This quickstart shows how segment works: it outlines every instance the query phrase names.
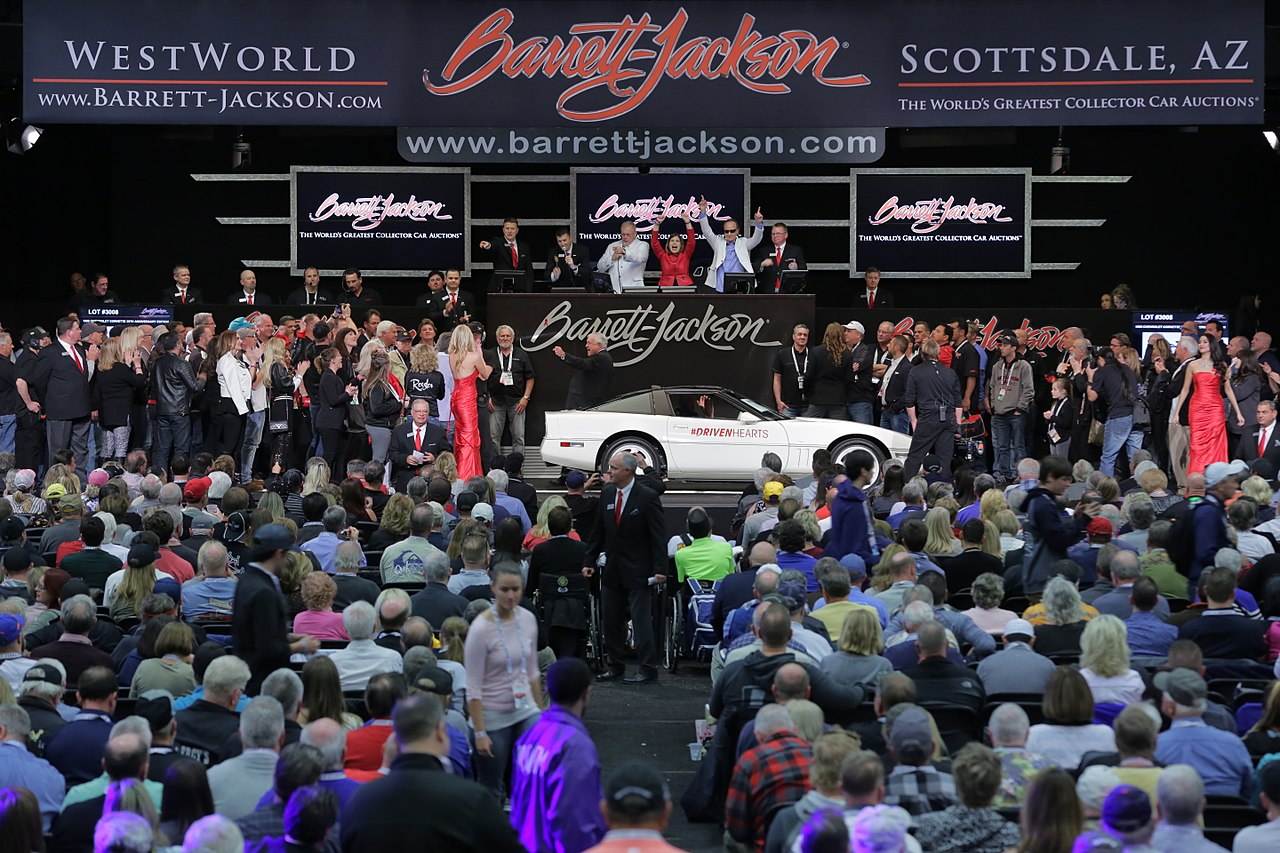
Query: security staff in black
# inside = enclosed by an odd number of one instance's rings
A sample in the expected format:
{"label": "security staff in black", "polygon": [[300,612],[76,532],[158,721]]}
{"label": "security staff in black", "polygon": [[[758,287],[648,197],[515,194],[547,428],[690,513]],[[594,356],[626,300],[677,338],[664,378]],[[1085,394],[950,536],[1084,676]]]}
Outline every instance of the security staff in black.
{"label": "security staff in black", "polygon": [[928,338],[921,346],[922,364],[914,368],[907,377],[905,399],[913,433],[912,440],[904,467],[904,474],[908,480],[917,474],[926,455],[932,453],[937,455],[942,463],[942,473],[950,478],[955,444],[955,435],[963,415],[959,381],[954,371],[939,363],[939,347],[936,341]]}

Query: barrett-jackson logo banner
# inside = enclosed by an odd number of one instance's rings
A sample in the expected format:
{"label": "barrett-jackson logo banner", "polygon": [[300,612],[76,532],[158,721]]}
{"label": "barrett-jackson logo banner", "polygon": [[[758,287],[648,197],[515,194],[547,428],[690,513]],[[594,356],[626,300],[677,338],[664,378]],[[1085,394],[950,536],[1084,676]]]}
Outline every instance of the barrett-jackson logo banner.
{"label": "barrett-jackson logo banner", "polygon": [[[1040,0],[1029,15],[1026,0],[792,0],[688,0],[684,2],[451,2],[436,0],[277,0],[267,5],[221,0],[31,0],[24,7],[24,116],[30,122],[276,125],[357,125],[450,128],[433,147],[469,146],[501,129],[585,127],[620,131],[680,127],[692,119],[707,130],[868,126],[1163,124],[1249,124],[1263,121],[1263,0],[1205,3],[1201,0]],[[755,157],[744,145],[735,159]],[[475,135],[466,129],[499,129]]]}

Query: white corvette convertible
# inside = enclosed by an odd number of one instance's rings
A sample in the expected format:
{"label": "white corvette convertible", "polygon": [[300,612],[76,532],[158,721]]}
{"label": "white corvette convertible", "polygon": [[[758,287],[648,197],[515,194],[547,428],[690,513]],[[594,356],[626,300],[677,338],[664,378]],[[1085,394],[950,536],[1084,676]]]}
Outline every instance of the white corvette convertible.
{"label": "white corvette convertible", "polygon": [[727,388],[703,386],[656,387],[625,394],[587,410],[547,412],[541,454],[546,463],[587,471],[598,470],[616,453],[641,451],[651,463],[656,463],[674,480],[749,480],[758,469],[764,452],[774,452],[782,459],[784,472],[796,478],[812,474],[812,456],[818,449],[828,449],[837,462],[854,449],[868,450],[876,461],[875,479],[888,458],[906,459],[911,437],[879,428],[851,422],[819,418],[788,419]]}

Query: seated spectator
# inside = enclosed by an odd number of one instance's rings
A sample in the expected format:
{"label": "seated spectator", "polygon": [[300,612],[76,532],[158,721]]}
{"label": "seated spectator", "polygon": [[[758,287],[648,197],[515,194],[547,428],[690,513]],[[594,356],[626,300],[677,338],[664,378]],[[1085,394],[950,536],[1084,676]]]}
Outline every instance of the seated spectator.
{"label": "seated spectator", "polygon": [[345,648],[329,655],[339,672],[343,691],[356,691],[363,690],[372,676],[382,673],[403,673],[403,658],[399,653],[379,646],[373,640],[377,625],[377,617],[374,608],[366,602],[360,601],[354,603],[344,610],[342,615],[343,627],[351,640]]}
{"label": "seated spectator", "polygon": [[379,590],[378,584],[371,580],[359,576],[361,555],[359,543],[348,541],[341,544],[336,551],[334,561],[335,572],[332,578],[336,588],[333,608],[340,611],[355,601],[366,601],[371,604],[375,603]]}
{"label": "seated spectator", "polygon": [[424,618],[433,625],[443,625],[450,617],[459,618],[465,613],[469,601],[449,590],[450,568],[446,556],[441,552],[429,556],[424,562],[424,569],[426,573],[426,586],[411,597],[414,616]]}
{"label": "seated spectator", "polygon": [[1102,806],[1100,829],[1118,841],[1124,850],[1152,849],[1147,846],[1152,838],[1155,828],[1155,814],[1150,797],[1142,790],[1130,785],[1122,784],[1108,794]]}
{"label": "seated spectator", "polygon": [[[1060,576],[1066,579],[1078,592],[1081,573],[1080,567],[1069,560],[1060,560],[1052,566],[1049,573],[1051,577]],[[1021,616],[1037,628],[1047,623],[1047,618],[1043,599],[1024,610]],[[1081,609],[1086,621],[1099,615],[1097,610],[1090,605],[1082,602]]]}
{"label": "seated spectator", "polygon": [[974,518],[964,524],[962,529],[961,550],[957,555],[943,560],[940,564],[946,575],[948,592],[955,593],[971,588],[978,577],[984,573],[1003,574],[1004,568],[1001,557],[992,553],[983,546],[987,539],[986,522],[979,518]]}
{"label": "seated spectator", "polygon": [[1154,679],[1155,687],[1162,691],[1161,712],[1172,721],[1169,729],[1159,736],[1154,759],[1166,765],[1178,763],[1190,765],[1201,775],[1207,794],[1236,796],[1248,798],[1252,792],[1252,764],[1247,749],[1237,736],[1208,726],[1203,719],[1208,691],[1204,679],[1194,672],[1183,668],[1157,674]]}
{"label": "seated spectator", "polygon": [[1236,605],[1236,574],[1229,568],[1215,568],[1205,573],[1204,592],[1207,607],[1199,617],[1183,624],[1178,630],[1178,638],[1191,640],[1197,644],[1206,658],[1242,659],[1258,661],[1266,660],[1267,651],[1266,634],[1269,627],[1266,623],[1237,614]]}
{"label": "seated spectator", "polygon": [[[145,692],[138,697],[135,709],[135,715],[147,721],[151,734],[151,746],[149,750],[149,765],[148,778],[152,781],[163,783],[168,769],[178,763],[190,764],[198,767],[197,763],[180,755],[173,747],[176,730],[176,720],[173,695],[165,690],[158,689]],[[199,770],[203,777],[203,768]]]}
{"label": "seated spectator", "polygon": [[[1133,610],[1130,599],[1134,582],[1142,573],[1137,555],[1128,551],[1119,551],[1112,556],[1109,566],[1113,589],[1103,595],[1093,599],[1092,604],[1100,613],[1114,616],[1122,620],[1127,618]],[[1161,597],[1153,612],[1160,618],[1167,620],[1170,615],[1168,603]]]}
{"label": "seated spectator", "polygon": [[364,701],[369,717],[369,723],[348,735],[345,767],[347,771],[360,770],[376,772],[381,765],[383,747],[393,728],[387,724],[397,703],[407,695],[407,685],[402,673],[383,672],[370,678],[366,687]]}
{"label": "seated spectator", "polygon": [[[947,593],[945,577],[939,573],[926,573],[919,575],[916,592],[912,595],[903,596],[904,603],[916,598],[922,599],[920,587],[929,591],[928,599],[932,605],[935,619],[950,631],[956,641],[970,648],[975,656],[981,657],[994,653],[996,649],[996,643],[994,637],[977,626],[973,621],[963,614],[946,605]],[[892,620],[886,630],[886,636],[891,636],[895,630],[895,625]]]}
{"label": "seated spectator", "polygon": [[1095,704],[1114,704],[1125,705],[1140,701],[1146,686],[1140,675],[1130,667],[1130,654],[1123,622],[1118,618],[1104,614],[1088,623],[1081,640],[1081,674],[1089,685]]}
{"label": "seated spectator", "polygon": [[175,741],[176,751],[198,761],[207,768],[222,761],[227,739],[239,729],[239,709],[242,696],[250,678],[249,667],[239,657],[223,654],[209,662],[203,674],[201,697],[177,712],[178,733]]}
{"label": "seated spectator", "polygon": [[267,853],[316,853],[326,849],[327,844],[336,846],[336,839],[331,837],[331,832],[336,823],[339,811],[339,801],[334,793],[314,784],[298,789],[290,798],[284,812],[282,835],[264,837],[258,850]]}
{"label": "seated spectator", "polygon": [[796,735],[791,715],[784,706],[769,703],[757,713],[753,724],[758,745],[742,755],[735,765],[726,803],[725,824],[727,833],[738,842],[751,845],[759,853],[763,852],[768,829],[767,817],[777,806],[801,799],[808,791],[812,752],[810,745]]}
{"label": "seated spectator", "polygon": [[24,625],[24,617],[20,614],[0,611],[0,680],[8,684],[15,694],[19,691],[25,672],[36,664],[36,660],[23,656],[22,630]]}
{"label": "seated spectator", "polygon": [[804,574],[806,585],[806,596],[819,590],[815,574],[816,559],[805,552],[807,539],[804,526],[793,518],[778,524],[773,534],[777,550],[777,565],[784,570],[795,570]]}
{"label": "seated spectator", "polygon": [[40,803],[34,791],[20,785],[0,788],[0,836],[5,839],[6,846],[15,851],[44,851],[45,847],[44,837],[47,833],[43,826]]}
{"label": "seated spectator", "polygon": [[1132,588],[1131,596],[1133,611],[1124,621],[1130,651],[1134,656],[1160,658],[1167,656],[1170,645],[1177,639],[1177,629],[1162,620],[1152,612],[1159,601],[1156,582],[1152,578],[1144,576],[1136,580]]}
{"label": "seated spectator", "polygon": [[[372,493],[380,496],[383,503],[380,513],[380,525],[369,538],[368,546],[371,551],[382,551],[394,544],[403,540],[409,535],[409,517],[414,505],[412,498],[403,494],[393,495],[389,498],[384,492]],[[375,499],[375,511],[379,508]]]}
{"label": "seated spectator", "polygon": [[105,536],[105,526],[102,520],[93,515],[80,522],[79,532],[82,548],[63,557],[58,565],[73,577],[85,580],[91,587],[104,588],[110,576],[121,569],[122,561],[102,548]]}
{"label": "seated spectator", "polygon": [[1259,800],[1268,820],[1260,825],[1241,829],[1237,834],[1233,843],[1233,853],[1269,853],[1280,840],[1280,761],[1267,763],[1258,772]]}
{"label": "seated spectator", "polygon": [[1010,703],[1005,703],[996,708],[989,719],[986,732],[1002,768],[1001,782],[992,804],[997,808],[1015,807],[1022,804],[1029,785],[1034,777],[1042,771],[1054,767],[1050,760],[1025,748],[1031,725],[1026,713],[1020,706]]}
{"label": "seated spectator", "polygon": [[109,654],[93,645],[89,637],[97,622],[96,607],[88,595],[74,595],[62,603],[61,620],[62,634],[56,641],[29,649],[28,655],[34,659],[51,658],[62,664],[69,684],[78,682],[82,673],[91,667],[105,667],[114,673],[115,665]]}
{"label": "seated spectator", "polygon": [[[586,552],[586,545],[578,540],[572,528],[572,514],[561,498],[554,496],[547,500],[539,511],[540,519],[545,513],[545,526],[546,536],[533,548],[529,558],[526,588],[532,592],[537,591],[542,575],[576,574],[581,572]],[[547,510],[547,505],[557,500],[562,504]],[[540,529],[536,525],[534,531]]]}
{"label": "seated spectator", "polygon": [[44,757],[47,742],[76,712],[78,708],[63,706],[62,701],[67,688],[62,664],[52,659],[42,659],[37,661],[24,674],[18,693],[17,704],[27,713],[31,726],[27,747],[35,756]]}
{"label": "seated spectator", "polygon": [[[160,507],[148,512],[143,519],[144,531],[152,533],[157,537],[156,567],[162,572],[170,576],[180,585],[192,579],[196,570],[194,555],[191,550],[182,545],[179,537],[174,534],[182,532],[178,525],[181,514],[176,505],[170,508]],[[166,488],[174,485],[167,483]]]}
{"label": "seated spectator", "polygon": [[62,587],[72,579],[63,569],[48,568],[31,576],[37,578],[32,596],[33,602],[26,610],[24,617],[25,623],[23,631],[24,636],[33,634],[59,620],[61,616],[62,596]]}
{"label": "seated spectator", "polygon": [[142,612],[142,600],[153,592],[157,584],[164,576],[156,566],[156,551],[151,545],[134,541],[125,568],[111,577],[104,592],[104,601],[110,609],[111,617],[118,622],[127,618],[139,618]]}
{"label": "seated spectator", "polygon": [[951,769],[960,803],[941,810],[916,816],[914,835],[924,848],[939,853],[1002,853],[1020,840],[1019,828],[992,809],[991,804],[1001,784],[1001,761],[991,749],[979,743],[969,743],[964,746],[952,761]]}
{"label": "seated spectator", "polygon": [[330,505],[324,494],[320,492],[312,492],[302,498],[302,508],[303,522],[298,530],[297,540],[300,545],[314,538],[324,531],[323,516]]}
{"label": "seated spectator", "polygon": [[175,621],[164,625],[155,644],[153,657],[142,661],[134,673],[130,687],[130,698],[136,698],[149,690],[166,690],[174,697],[185,696],[195,690],[194,672],[191,663],[195,649],[195,639],[191,627],[187,624]]}
{"label": "seated spectator", "polygon": [[[849,758],[860,755],[857,739],[846,732],[837,730],[819,737],[814,743],[809,779],[810,789],[793,805],[780,811],[769,826],[764,847],[765,853],[779,853],[790,850],[801,829],[814,814],[823,810],[835,810],[843,814],[846,808],[846,798],[842,786],[842,767]],[[879,768],[879,783],[883,784],[883,765],[872,755]]]}
{"label": "seated spectator", "polygon": [[[33,796],[38,836],[47,831],[54,818],[61,812],[66,783],[61,774],[47,761],[27,750],[31,731],[31,719],[21,706],[10,704],[0,704],[0,770],[0,790],[28,790]],[[10,838],[14,827],[0,825],[0,833],[6,833],[3,837]],[[13,807],[5,803],[0,792],[0,813]],[[33,846],[25,849],[36,850],[41,848]],[[18,851],[25,848],[13,847]]]}
{"label": "seated spectator", "polygon": [[987,696],[1022,693],[1043,693],[1055,668],[1050,659],[1035,653],[1036,630],[1028,621],[1016,619],[1009,622],[1005,627],[1003,638],[1004,649],[982,660],[978,665],[977,674]]}
{"label": "seated spectator", "polygon": [[[712,539],[712,521],[707,511],[698,505],[688,511],[686,518],[687,531],[690,541],[676,551],[674,561],[676,566],[678,583],[683,584],[687,578],[703,581],[710,585],[734,571],[732,548],[726,541]],[[810,579],[812,574],[810,561]]]}
{"label": "seated spectator", "polygon": [[[294,633],[311,635],[318,640],[343,641],[350,639],[343,626],[343,615],[333,611],[332,607],[337,591],[336,583],[328,575],[321,572],[313,572],[303,579],[301,587],[302,598],[306,609],[295,617],[293,628]],[[342,546],[349,546],[354,543],[344,542]]]}
{"label": "seated spectator", "polygon": [[1158,731],[1161,721],[1159,713],[1148,704],[1138,703],[1127,707],[1116,717],[1112,724],[1115,734],[1116,751],[1112,753],[1087,754],[1083,757],[1081,767],[1085,768],[1097,765],[1109,767],[1113,770],[1119,782],[1136,786],[1154,796],[1157,782],[1161,773],[1161,766],[1154,759]]}
{"label": "seated spectator", "polygon": [[[52,850],[100,850],[93,840],[101,837],[103,822],[123,809],[135,809],[145,813],[148,819],[145,824],[146,838],[151,843],[153,824],[158,822],[155,803],[162,797],[161,785],[145,781],[148,767],[149,730],[136,731],[128,720],[122,722],[94,756],[99,759],[102,777],[95,793],[69,795],[62,812],[52,827]],[[147,845],[141,853],[153,849]]]}
{"label": "seated spectator", "polygon": [[1205,806],[1204,785],[1197,772],[1188,765],[1173,765],[1165,769],[1160,775],[1156,790],[1156,801],[1159,807],[1159,819],[1152,840],[1152,846],[1158,850],[1211,852],[1214,846],[1204,838],[1202,814]]}
{"label": "seated spectator", "polygon": [[[320,751],[313,746],[296,743],[287,746],[280,750],[279,758],[274,763],[270,786],[255,809],[237,820],[236,824],[250,850],[254,843],[266,838],[283,835],[286,807],[294,793],[305,786],[317,784],[323,774],[324,760]],[[334,845],[328,849],[332,853],[338,848]]]}
{"label": "seated spectator", "polygon": [[1280,681],[1274,681],[1268,688],[1261,717],[1242,738],[1250,754],[1255,760],[1265,755],[1280,751]]}
{"label": "seated spectator", "polygon": [[1237,538],[1236,547],[1250,562],[1255,562],[1275,552],[1275,547],[1271,539],[1253,530],[1257,522],[1257,504],[1247,498],[1234,501],[1228,511],[1228,521]]}
{"label": "seated spectator", "polygon": [[303,745],[313,747],[319,752],[323,760],[323,771],[318,782],[319,786],[334,793],[343,808],[360,788],[360,783],[346,776],[343,771],[346,753],[347,732],[339,722],[328,718],[320,718],[302,728],[299,741]]}
{"label": "seated spectator", "polygon": [[[935,614],[928,602],[924,600],[916,600],[907,604],[895,620],[901,624],[902,631],[889,638],[885,656],[896,670],[903,670],[919,662],[918,636],[922,626],[935,623]],[[963,659],[955,647],[949,647],[947,653],[954,663],[962,663]]]}
{"label": "seated spectator", "polygon": [[912,666],[903,667],[901,671],[915,682],[919,703],[946,703],[952,705],[969,707],[976,713],[980,713],[986,700],[982,683],[974,671],[954,663],[948,659],[948,645],[945,627],[937,622],[927,622],[919,628],[917,639],[918,662]]}
{"label": "seated spectator", "polygon": [[238,853],[245,848],[245,841],[236,823],[216,814],[211,814],[192,823],[187,831],[182,848],[187,853]]}
{"label": "seated spectator", "polygon": [[1082,601],[1075,583],[1062,576],[1058,576],[1051,579],[1045,586],[1042,600],[1044,624],[1037,626],[1037,652],[1048,657],[1056,655],[1075,655],[1081,652],[1080,643],[1086,624]]}
{"label": "seated spectator", "polygon": [[[340,506],[333,506],[325,510],[322,520],[324,530],[316,536],[302,543],[301,549],[315,557],[319,562],[321,569],[327,573],[333,574],[335,570],[334,563],[335,553],[339,545],[346,541],[358,541],[359,534],[355,527],[349,525],[347,512]],[[362,568],[367,564],[362,551],[360,564]]]}
{"label": "seated spectator", "polygon": [[189,619],[218,617],[229,618],[233,609],[236,585],[235,578],[230,575],[226,547],[222,543],[212,540],[203,544],[198,553],[199,575],[182,585],[181,593],[183,618]]}
{"label": "seated spectator", "polygon": [[940,771],[931,761],[938,744],[931,719],[923,709],[913,704],[898,704],[886,716],[885,733],[889,754],[895,765],[886,780],[884,802],[889,805],[900,806],[914,817],[945,809],[957,803],[958,798],[953,775]]}
{"label": "seated spectator", "polygon": [[[819,669],[840,683],[874,684],[881,673],[893,671],[893,664],[881,654],[884,650],[883,637],[876,612],[870,608],[855,605],[847,614],[838,633],[838,650],[819,661]],[[823,576],[824,590],[828,588],[827,579],[834,571]],[[818,611],[819,615],[828,608],[830,604]],[[847,577],[847,572],[841,567],[837,568]]]}
{"label": "seated spectator", "polygon": [[[981,629],[995,636],[1001,636],[1007,623],[1018,618],[1018,614],[1000,607],[1004,597],[1005,589],[1003,579],[999,573],[984,572],[973,579],[970,589],[975,606],[962,612]],[[950,575],[948,575],[948,589],[950,589]]]}
{"label": "seated spectator", "polygon": [[1095,832],[1099,829],[1103,805],[1108,794],[1121,784],[1112,767],[1094,765],[1084,768],[1079,774],[1075,787],[1075,792],[1080,803],[1084,817],[1083,828],[1088,832]]}
{"label": "seated spectator", "polygon": [[462,562],[462,569],[448,580],[448,591],[459,596],[466,588],[473,586],[490,587],[491,580],[488,570],[490,557],[489,542],[486,535],[465,535],[462,541],[460,551]]}
{"label": "seated spectator", "polygon": [[[1204,664],[1204,658],[1200,647],[1190,640],[1180,639],[1172,644],[1165,664],[1161,669],[1187,669],[1205,678],[1207,670]],[[1237,729],[1232,709],[1207,698],[1204,720],[1209,725],[1227,732],[1236,733]]]}
{"label": "seated spectator", "polygon": [[274,697],[263,695],[251,700],[239,718],[239,735],[243,750],[241,754],[223,761],[209,770],[208,775],[216,813],[232,819],[239,819],[254,811],[260,798],[271,788],[278,754],[284,743],[284,714],[280,704]]}
{"label": "seated spectator", "polygon": [[[542,502],[538,509],[536,522],[531,528],[522,543],[522,550],[532,552],[539,545],[549,540],[557,534],[552,533],[550,527],[550,514],[552,510],[562,507],[567,510],[568,506],[564,498],[558,495],[552,495]],[[562,534],[575,541],[582,541],[578,531],[572,529],[572,511],[570,511],[570,528],[566,534]]]}
{"label": "seated spectator", "polygon": [[1143,575],[1155,581],[1159,595],[1169,598],[1187,599],[1188,581],[1185,575],[1179,573],[1168,553],[1166,546],[1173,521],[1159,520],[1152,524],[1147,537],[1147,550],[1140,558],[1140,567]]}
{"label": "seated spectator", "polygon": [[35,601],[31,589],[34,584],[29,584],[30,571],[34,563],[33,554],[20,544],[7,546],[0,546],[3,551],[3,579],[0,583],[0,601],[12,599],[19,601],[27,608]]}
{"label": "seated spectator", "polygon": [[301,674],[303,689],[301,705],[298,715],[298,722],[303,725],[326,718],[336,721],[341,724],[345,731],[350,732],[360,727],[363,723],[359,716],[349,711],[343,694],[337,669],[329,657],[316,654],[303,667]]}
{"label": "seated spectator", "polygon": [[1026,799],[1021,803],[1020,826],[1022,841],[1013,848],[1014,853],[1071,853],[1073,844],[1082,827],[1083,819],[1081,804],[1076,794],[1074,780],[1070,774],[1058,768],[1048,768],[1038,773],[1027,788]]}
{"label": "seated spectator", "polygon": [[853,589],[849,571],[833,560],[823,565],[819,580],[819,586],[822,591],[823,606],[813,612],[812,617],[824,625],[829,636],[837,638],[841,635],[846,617],[853,612],[863,610],[870,612],[878,621],[879,613],[876,608],[868,604],[855,602],[850,599]]}
{"label": "seated spectator", "polygon": [[397,588],[388,588],[380,593],[375,602],[375,612],[377,616],[377,631],[374,640],[377,645],[403,655],[406,650],[403,639],[403,629],[411,613],[411,599],[405,591]]}
{"label": "seated spectator", "polygon": [[1027,742],[1027,749],[1044,756],[1061,768],[1072,771],[1078,767],[1084,754],[1091,751],[1110,752],[1115,748],[1114,732],[1107,726],[1093,724],[1094,701],[1088,684],[1080,673],[1068,667],[1058,666],[1052,675],[1046,688],[1042,708],[1046,722],[1032,726]]}
{"label": "seated spectator", "polygon": [[895,613],[901,608],[903,595],[915,586],[917,571],[915,560],[909,553],[902,552],[886,557],[882,557],[881,565],[888,563],[887,569],[891,585],[875,595],[882,602],[891,615]]}

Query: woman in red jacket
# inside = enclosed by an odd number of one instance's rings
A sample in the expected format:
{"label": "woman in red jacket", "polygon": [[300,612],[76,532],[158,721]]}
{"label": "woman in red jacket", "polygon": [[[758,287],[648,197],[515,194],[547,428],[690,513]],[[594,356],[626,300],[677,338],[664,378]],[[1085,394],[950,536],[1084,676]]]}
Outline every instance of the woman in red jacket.
{"label": "woman in red jacket", "polygon": [[668,238],[664,247],[660,233],[661,226],[666,217],[660,215],[650,232],[650,237],[653,253],[658,258],[661,268],[659,287],[666,287],[674,285],[692,286],[694,283],[689,271],[695,236],[688,212],[684,211],[681,216],[685,224],[686,232],[684,236],[676,234]]}

